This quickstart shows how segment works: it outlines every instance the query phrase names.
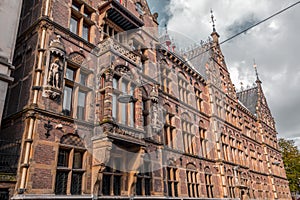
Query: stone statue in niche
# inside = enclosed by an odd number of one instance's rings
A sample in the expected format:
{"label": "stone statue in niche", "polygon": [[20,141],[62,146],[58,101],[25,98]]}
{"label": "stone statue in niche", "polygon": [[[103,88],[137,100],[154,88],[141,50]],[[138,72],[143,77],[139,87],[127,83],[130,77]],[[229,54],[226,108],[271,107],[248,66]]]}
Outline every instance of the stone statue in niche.
{"label": "stone statue in niche", "polygon": [[61,87],[61,80],[62,68],[58,57],[55,57],[50,65],[48,77],[48,85],[49,85],[57,89],[60,89]]}
{"label": "stone statue in niche", "polygon": [[61,40],[61,37],[57,34],[56,38],[51,41],[47,53],[46,68],[45,72],[44,83],[43,96],[49,98],[53,100],[60,101],[61,93],[62,95],[63,78],[63,74],[65,62],[65,57],[66,53],[64,45]]}

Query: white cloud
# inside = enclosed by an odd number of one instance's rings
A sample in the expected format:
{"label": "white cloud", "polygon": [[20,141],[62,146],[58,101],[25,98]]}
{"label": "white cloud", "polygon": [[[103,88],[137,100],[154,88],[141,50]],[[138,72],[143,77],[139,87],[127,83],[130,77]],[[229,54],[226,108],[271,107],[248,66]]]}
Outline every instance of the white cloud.
{"label": "white cloud", "polygon": [[[299,51],[300,41],[299,37],[300,33],[299,25],[300,13],[300,3],[294,7],[267,21],[226,43],[221,46],[233,81],[238,89],[242,81],[244,85],[251,84],[255,79],[255,74],[252,66],[254,57],[258,66],[259,73],[267,99],[273,115],[277,123],[277,129],[279,133],[279,137],[292,138],[300,137],[300,108],[299,104],[300,94],[300,75]],[[216,21],[216,29],[221,36],[219,41],[224,41],[225,39],[259,21],[268,17],[282,9],[296,2],[295,0],[288,0],[284,1],[278,0],[219,0],[215,1],[205,0],[170,0],[168,7],[170,14],[168,20],[168,29],[174,31],[181,33],[189,37],[191,43],[202,40],[206,40],[212,30],[212,25],[209,23],[210,19],[210,9],[213,8]]]}

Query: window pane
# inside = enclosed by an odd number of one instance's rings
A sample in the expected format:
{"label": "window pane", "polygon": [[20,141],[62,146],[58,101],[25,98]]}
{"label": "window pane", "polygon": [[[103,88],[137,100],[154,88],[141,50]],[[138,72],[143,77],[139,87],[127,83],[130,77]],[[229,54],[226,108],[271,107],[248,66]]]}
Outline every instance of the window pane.
{"label": "window pane", "polygon": [[149,196],[150,195],[151,187],[150,180],[151,179],[147,178],[145,180],[145,195]]}
{"label": "window pane", "polygon": [[78,34],[78,23],[77,19],[76,19],[72,17],[71,16],[70,23],[70,31],[76,34]]}
{"label": "window pane", "polygon": [[120,105],[121,115],[121,119],[119,121],[121,122],[119,123],[126,124],[127,119],[126,121],[127,116],[126,118],[127,114],[127,105],[123,103],[118,104]]}
{"label": "window pane", "polygon": [[173,196],[172,193],[172,182],[168,182],[168,196]]}
{"label": "window pane", "polygon": [[64,92],[63,107],[63,114],[69,116],[71,115],[72,107],[72,93],[73,89],[71,87],[67,86],[65,86]]}
{"label": "window pane", "polygon": [[136,189],[136,194],[138,195],[142,195],[142,178],[137,178]]}
{"label": "window pane", "polygon": [[143,15],[144,13],[142,6],[140,3],[136,3],[136,9],[140,15]]}
{"label": "window pane", "polygon": [[56,175],[55,193],[56,194],[66,194],[67,186],[68,176],[68,172],[60,172],[58,171]]}
{"label": "window pane", "polygon": [[82,167],[82,152],[75,152],[74,154],[73,165],[73,169],[81,169]]}
{"label": "window pane", "polygon": [[72,194],[75,195],[73,194],[77,195],[81,194],[82,182],[82,173],[74,173],[74,171],[72,175],[71,190],[71,194]]}
{"label": "window pane", "polygon": [[77,118],[80,119],[84,120],[85,118],[85,105],[86,97],[86,93],[79,91],[78,96],[77,112]]}
{"label": "window pane", "polygon": [[112,97],[112,116],[116,121],[117,117],[116,119],[117,115],[117,98],[115,94],[113,94]]}
{"label": "window pane", "polygon": [[73,3],[72,6],[73,9],[77,11],[80,11],[80,6]]}
{"label": "window pane", "polygon": [[74,77],[75,73],[73,69],[67,68],[66,73],[66,78],[69,80],[74,81]]}
{"label": "window pane", "polygon": [[178,197],[178,188],[177,190],[178,186],[178,183],[176,181],[174,184],[174,193],[175,197]]}
{"label": "window pane", "polygon": [[9,189],[5,188],[4,189],[0,188],[0,199],[3,200],[9,200]]}
{"label": "window pane", "polygon": [[121,191],[121,176],[114,176],[114,180],[113,189],[114,195],[120,195]]}
{"label": "window pane", "polygon": [[87,74],[81,73],[80,76],[80,84],[82,85],[86,85],[87,78]]}
{"label": "window pane", "polygon": [[85,17],[90,18],[91,14],[88,10],[85,9],[83,14],[84,16]]}
{"label": "window pane", "polygon": [[113,88],[116,89],[118,88],[118,82],[117,78],[114,77],[113,80]]}
{"label": "window pane", "polygon": [[134,127],[135,116],[134,113],[135,115],[134,109],[135,105],[136,104],[132,103],[128,106],[130,106],[130,117],[129,118],[130,122],[130,126],[133,127]]}
{"label": "window pane", "polygon": [[103,175],[103,182],[102,191],[103,195],[107,195],[106,196],[110,195],[110,180],[111,176],[109,175]]}
{"label": "window pane", "polygon": [[123,81],[122,82],[121,91],[125,94],[127,94],[127,83]]}
{"label": "window pane", "polygon": [[83,25],[82,34],[82,38],[88,41],[89,41],[89,27],[87,25]]}
{"label": "window pane", "polygon": [[[130,111],[129,122],[129,126],[134,127],[135,117],[135,111],[134,113],[135,104],[133,101],[130,105],[129,103],[130,108],[128,109],[130,109],[129,113]],[[129,94],[133,96],[134,94],[134,92],[135,86],[131,84],[130,87],[130,89]]]}
{"label": "window pane", "polygon": [[58,162],[57,166],[64,167],[68,167],[69,157],[69,150],[61,149],[60,148],[58,158]]}

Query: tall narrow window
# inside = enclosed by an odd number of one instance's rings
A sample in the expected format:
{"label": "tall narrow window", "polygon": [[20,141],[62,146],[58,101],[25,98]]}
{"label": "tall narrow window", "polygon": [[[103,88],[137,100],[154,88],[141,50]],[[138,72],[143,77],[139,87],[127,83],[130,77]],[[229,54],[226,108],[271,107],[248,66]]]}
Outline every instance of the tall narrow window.
{"label": "tall narrow window", "polygon": [[188,88],[189,83],[186,79],[182,74],[179,74],[178,77],[178,83],[179,97],[182,102],[187,103],[188,103],[188,97],[189,93]]}
{"label": "tall narrow window", "polygon": [[86,93],[81,91],[79,91],[78,95],[77,110],[77,118],[83,120],[85,119],[85,107],[86,97]]}
{"label": "tall narrow window", "polygon": [[169,85],[171,81],[171,80],[169,76],[171,71],[168,67],[166,61],[165,64],[161,66],[161,72],[162,90],[167,93],[171,92],[169,90]]}
{"label": "tall narrow window", "polygon": [[145,90],[142,90],[143,94],[142,92],[143,97],[142,95],[142,101],[143,119],[142,117],[143,121],[143,126],[145,131],[148,132],[149,118],[149,113],[148,102],[148,98],[146,94]]}
{"label": "tall narrow window", "polygon": [[89,25],[88,27],[85,23],[83,26],[82,33],[82,38],[88,41],[89,39]]}
{"label": "tall narrow window", "polygon": [[208,157],[206,143],[207,143],[206,134],[206,130],[202,128],[199,128],[200,143],[201,151],[203,157]]}
{"label": "tall narrow window", "polygon": [[207,173],[205,175],[205,181],[207,196],[209,198],[213,198],[213,188],[212,179],[212,175]]}
{"label": "tall narrow window", "polygon": [[78,19],[74,18],[76,17],[71,17],[70,22],[70,31],[74,33],[74,34],[78,34]]}
{"label": "tall narrow window", "polygon": [[87,84],[87,79],[88,75],[82,72],[80,74],[80,82],[79,83],[84,86],[88,85]]}
{"label": "tall narrow window", "polygon": [[228,146],[229,146],[227,142],[227,137],[226,135],[222,133],[221,136],[222,144],[223,158],[225,161],[228,161]]}
{"label": "tall narrow window", "polygon": [[232,176],[228,176],[227,179],[228,184],[229,196],[231,198],[235,198],[235,195],[233,181],[233,177]]}
{"label": "tall narrow window", "polygon": [[187,153],[191,154],[195,154],[195,149],[194,144],[195,136],[192,132],[192,127],[193,127],[192,123],[187,121],[188,120],[182,119],[182,131],[184,147],[184,151]]}
{"label": "tall narrow window", "polygon": [[167,186],[168,192],[168,196],[173,197],[178,197],[178,183],[177,170],[176,168],[168,167],[166,168],[167,172],[167,182],[168,188]]}
{"label": "tall narrow window", "polygon": [[202,110],[202,101],[203,101],[201,97],[201,91],[199,89],[195,88],[195,92],[196,104],[197,110],[201,112]]}
{"label": "tall narrow window", "polygon": [[72,100],[73,88],[69,86],[66,85],[64,89],[64,93],[63,106],[63,114],[69,116],[71,116],[72,110]]}
{"label": "tall narrow window", "polygon": [[165,145],[168,146],[170,148],[174,148],[175,144],[174,146],[174,138],[175,140],[173,133],[175,129],[175,126],[173,124],[174,114],[167,112],[166,117],[165,126],[164,124],[164,129]]}

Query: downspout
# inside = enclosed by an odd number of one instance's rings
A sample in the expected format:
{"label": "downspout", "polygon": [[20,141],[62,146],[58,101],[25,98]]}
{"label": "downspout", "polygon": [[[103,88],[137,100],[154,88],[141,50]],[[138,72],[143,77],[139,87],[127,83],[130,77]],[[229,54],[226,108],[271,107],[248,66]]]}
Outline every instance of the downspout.
{"label": "downspout", "polygon": [[[25,153],[23,161],[21,165],[21,169],[22,168],[20,177],[21,177],[18,193],[24,193],[25,191],[26,182],[29,165],[30,154],[32,141],[34,129],[35,119],[34,112],[33,115],[28,116],[30,117],[29,123],[28,132],[27,136],[25,140]],[[38,56],[38,62],[37,67],[35,70],[36,74],[36,78],[34,82],[33,89],[34,89],[33,102],[34,105],[37,105],[38,99],[39,90],[40,86],[40,82],[42,70],[43,55],[45,46],[46,30],[47,28],[43,25],[40,43],[40,48],[37,50],[39,51]],[[46,0],[45,5],[44,17],[45,15],[47,18],[49,14],[50,0]]]}

